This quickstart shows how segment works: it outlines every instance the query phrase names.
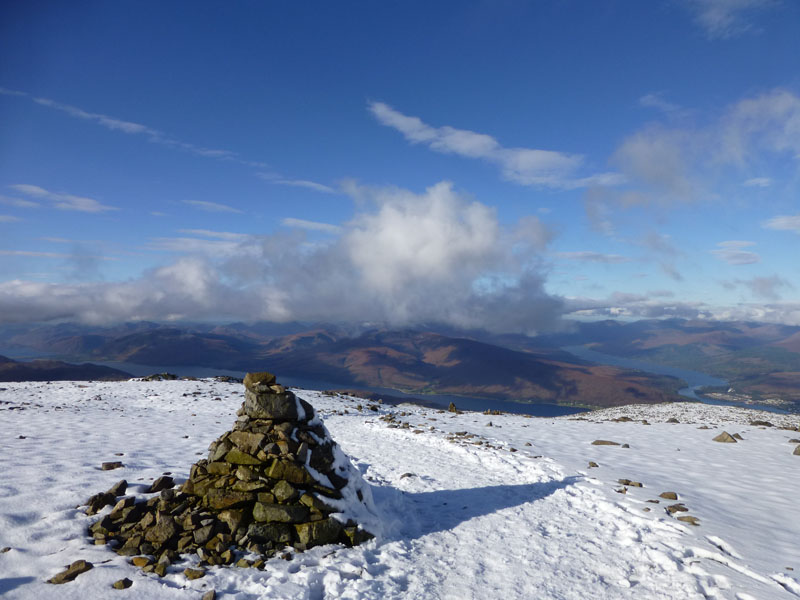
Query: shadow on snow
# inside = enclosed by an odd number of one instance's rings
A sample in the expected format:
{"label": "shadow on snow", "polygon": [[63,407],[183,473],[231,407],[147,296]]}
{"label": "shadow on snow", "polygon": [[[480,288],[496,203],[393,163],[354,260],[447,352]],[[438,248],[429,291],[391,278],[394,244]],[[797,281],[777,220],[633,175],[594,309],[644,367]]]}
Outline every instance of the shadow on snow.
{"label": "shadow on snow", "polygon": [[386,540],[411,539],[433,533],[452,529],[464,522],[509,508],[540,500],[581,480],[581,477],[573,476],[562,480],[511,485],[501,485],[473,488],[442,490],[427,492],[405,492],[392,487],[372,487],[376,505],[381,509],[381,517],[386,525],[384,533]]}

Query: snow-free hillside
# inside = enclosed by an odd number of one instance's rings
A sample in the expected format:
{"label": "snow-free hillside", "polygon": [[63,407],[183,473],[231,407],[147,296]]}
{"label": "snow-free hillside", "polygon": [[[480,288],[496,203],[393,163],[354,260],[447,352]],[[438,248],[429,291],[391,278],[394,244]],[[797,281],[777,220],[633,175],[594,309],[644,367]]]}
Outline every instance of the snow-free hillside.
{"label": "snow-free hillside", "polygon": [[[638,598],[798,599],[800,590],[800,457],[792,454],[800,434],[777,426],[798,426],[800,418],[730,408],[690,404],[628,407],[587,414],[579,418],[540,419],[511,415],[454,414],[410,406],[369,408],[365,401],[297,391],[318,409],[331,433],[371,485],[383,525],[378,537],[359,547],[322,546],[287,560],[272,559],[263,570],[214,567],[203,578],[190,581],[181,572],[196,559],[173,565],[164,579],[143,573],[105,546],[91,546],[85,528],[98,517],[87,517],[77,505],[125,477],[129,493],[140,494],[153,479],[168,471],[181,481],[212,440],[231,427],[244,392],[240,384],[205,381],[4,384],[0,394],[0,549],[11,548],[0,554],[0,596],[10,599],[77,598],[198,599],[212,587],[221,599],[292,598],[503,598]],[[92,561],[95,567],[72,582],[56,586],[43,582],[77,559]],[[664,508],[677,502],[658,497],[671,490],[689,511],[669,515]],[[711,441],[722,429],[745,438],[734,445]],[[118,592],[110,584],[127,576],[134,584]],[[101,462],[122,460],[122,469],[101,471]],[[675,519],[686,515],[698,518],[699,527]],[[631,446],[591,445],[598,438]],[[752,420],[770,420],[775,427],[749,425]],[[620,478],[642,483],[643,487],[619,484]],[[639,421],[613,422],[622,415]]]}

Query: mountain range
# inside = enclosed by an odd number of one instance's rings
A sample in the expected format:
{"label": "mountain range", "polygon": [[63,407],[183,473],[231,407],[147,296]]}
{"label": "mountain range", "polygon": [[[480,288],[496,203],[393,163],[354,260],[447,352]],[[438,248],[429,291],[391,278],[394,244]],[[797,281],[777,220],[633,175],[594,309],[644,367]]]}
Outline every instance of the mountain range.
{"label": "mountain range", "polygon": [[51,325],[13,325],[0,327],[0,349],[14,348],[19,353],[75,361],[120,362],[171,368],[192,367],[237,371],[270,370],[290,378],[352,388],[389,388],[417,394],[433,393],[532,402],[590,406],[606,406],[674,400],[683,383],[674,378],[590,363],[561,349],[581,345],[606,354],[699,371],[724,379],[739,391],[758,397],[777,395],[789,401],[800,401],[800,327],[740,322],[671,320],[567,322],[561,332],[537,336],[489,333],[431,326],[414,330],[374,328],[353,329],[330,324],[274,323],[187,324],[169,325],[147,322],[127,323],[111,327],[94,327],[71,323]]}

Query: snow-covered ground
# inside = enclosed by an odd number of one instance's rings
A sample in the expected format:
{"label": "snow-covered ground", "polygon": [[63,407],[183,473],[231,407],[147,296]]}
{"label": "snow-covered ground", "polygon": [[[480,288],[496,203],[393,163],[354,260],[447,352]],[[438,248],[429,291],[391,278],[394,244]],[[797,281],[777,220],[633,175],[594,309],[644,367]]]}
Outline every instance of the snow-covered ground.
{"label": "snow-covered ground", "polygon": [[[169,471],[180,483],[211,441],[232,426],[244,391],[240,384],[205,381],[1,384],[0,397],[0,550],[0,590],[3,599],[79,598],[198,599],[212,587],[223,600],[356,598],[541,599],[556,598],[718,598],[800,599],[800,457],[792,454],[800,434],[776,426],[798,426],[800,418],[727,407],[686,404],[621,408],[571,417],[540,419],[513,415],[453,414],[412,406],[368,408],[366,401],[297,391],[320,411],[331,433],[371,485],[384,528],[377,538],[359,547],[322,546],[287,560],[272,559],[263,570],[214,567],[201,579],[187,580],[182,569],[196,561],[173,565],[165,578],[143,573],[106,547],[91,545],[85,529],[96,517],[87,517],[77,505],[125,477],[131,494],[141,494],[153,479]],[[95,568],[58,587],[44,582],[78,558],[92,562]],[[744,437],[736,444],[717,443],[711,439],[724,430]],[[110,584],[127,576],[134,584],[118,592]],[[123,461],[122,469],[101,471],[102,461]],[[665,509],[678,501],[689,510],[669,515]],[[753,419],[770,420],[776,427],[750,426]],[[699,526],[676,520],[675,516],[696,516]],[[630,446],[591,445],[598,438]],[[676,502],[658,497],[668,491],[679,494]],[[641,483],[643,487],[619,484],[621,478]],[[614,422],[621,416],[639,421]]]}

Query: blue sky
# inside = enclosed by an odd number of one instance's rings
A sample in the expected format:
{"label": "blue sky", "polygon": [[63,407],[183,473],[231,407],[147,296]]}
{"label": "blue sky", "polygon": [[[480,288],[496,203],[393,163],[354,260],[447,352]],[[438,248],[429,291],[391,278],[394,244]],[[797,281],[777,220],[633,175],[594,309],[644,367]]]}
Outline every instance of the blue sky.
{"label": "blue sky", "polygon": [[0,320],[7,322],[69,320],[102,323],[130,320],[280,320],[362,321],[409,325],[433,321],[511,331],[544,331],[563,317],[690,317],[800,322],[800,275],[796,261],[800,229],[800,4],[786,0],[486,1],[461,2],[225,3],[43,2],[5,3],[0,16]]}

